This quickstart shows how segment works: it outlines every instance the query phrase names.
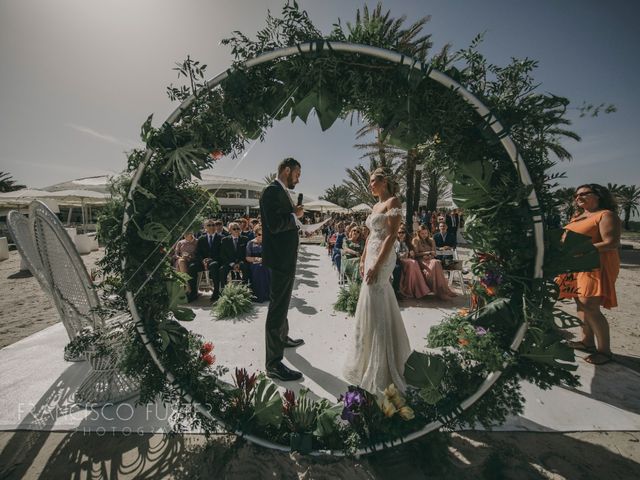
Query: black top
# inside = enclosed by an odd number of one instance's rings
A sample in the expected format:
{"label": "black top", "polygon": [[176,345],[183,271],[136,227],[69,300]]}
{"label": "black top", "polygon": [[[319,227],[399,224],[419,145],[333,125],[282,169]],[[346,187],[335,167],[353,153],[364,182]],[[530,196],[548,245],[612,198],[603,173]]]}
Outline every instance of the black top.
{"label": "black top", "polygon": [[223,238],[221,242],[221,263],[224,265],[228,265],[232,263],[238,263],[245,260],[246,256],[246,248],[248,241],[247,237],[240,235],[234,245],[234,239],[232,235],[230,235]]}
{"label": "black top", "polygon": [[293,216],[294,208],[288,193],[277,180],[265,188],[260,199],[261,221],[263,228],[263,264],[277,271],[294,274],[296,266],[299,237],[296,223]]}
{"label": "black top", "polygon": [[214,234],[211,247],[209,244],[209,238],[208,234],[204,234],[197,239],[196,256],[197,260],[201,262],[205,258],[209,258],[215,261],[220,261],[220,249],[221,245],[222,235],[218,234]]}

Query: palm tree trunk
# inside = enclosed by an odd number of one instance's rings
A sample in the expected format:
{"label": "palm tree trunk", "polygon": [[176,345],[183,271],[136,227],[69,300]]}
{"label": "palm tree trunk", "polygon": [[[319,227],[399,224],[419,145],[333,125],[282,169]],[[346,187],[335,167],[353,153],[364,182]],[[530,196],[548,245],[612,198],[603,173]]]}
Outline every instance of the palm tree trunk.
{"label": "palm tree trunk", "polygon": [[628,231],[629,229],[630,231],[630,220],[631,212],[631,208],[630,206],[628,207],[624,207],[624,229]]}
{"label": "palm tree trunk", "polygon": [[413,207],[414,211],[418,211],[420,203],[421,192],[422,174],[422,170],[416,169],[415,176],[414,196],[413,199]]}
{"label": "palm tree trunk", "polygon": [[409,150],[407,154],[406,167],[406,207],[407,205],[406,212],[405,227],[409,233],[413,233],[413,203],[414,177],[416,161],[414,150]]}
{"label": "palm tree trunk", "polygon": [[427,211],[432,212],[436,210],[439,193],[438,190],[438,178],[436,172],[432,170],[431,175],[429,179],[429,188],[427,198],[427,203],[426,207]]}

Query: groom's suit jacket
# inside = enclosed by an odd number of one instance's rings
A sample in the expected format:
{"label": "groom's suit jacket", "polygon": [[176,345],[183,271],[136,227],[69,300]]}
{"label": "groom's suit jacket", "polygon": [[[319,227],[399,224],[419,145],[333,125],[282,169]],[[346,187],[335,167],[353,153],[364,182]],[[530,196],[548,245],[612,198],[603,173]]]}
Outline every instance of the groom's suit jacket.
{"label": "groom's suit jacket", "polygon": [[299,239],[297,226],[293,216],[294,208],[288,193],[276,179],[275,181],[266,187],[262,193],[260,200],[261,220],[263,228],[263,249],[262,256],[264,265],[279,272],[295,274]]}

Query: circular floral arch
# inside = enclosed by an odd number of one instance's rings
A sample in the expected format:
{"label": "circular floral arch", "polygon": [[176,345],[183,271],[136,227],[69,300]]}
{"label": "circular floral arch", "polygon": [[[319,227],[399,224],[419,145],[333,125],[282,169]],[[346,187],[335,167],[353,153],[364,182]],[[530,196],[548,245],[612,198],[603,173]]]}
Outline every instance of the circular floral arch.
{"label": "circular floral arch", "polygon": [[[146,218],[140,215],[141,198],[151,204],[158,198],[154,186],[165,191],[175,191],[179,187],[150,183],[142,186],[143,175],[154,155],[153,141],[179,121],[198,99],[198,95],[194,94],[184,99],[178,108],[167,118],[161,130],[153,130],[150,126],[151,118],[144,124],[142,133],[149,147],[144,154],[140,151],[133,163],[130,157],[130,169],[135,170],[122,212],[121,239],[127,239],[127,247],[120,249],[121,275],[129,278],[121,287],[126,289],[126,299],[135,324],[136,335],[131,340],[137,349],[138,361],[142,358],[139,348],[143,344],[155,367],[168,383],[163,386],[155,385],[156,392],[166,393],[167,389],[180,396],[185,405],[189,405],[208,427],[217,424],[259,445],[280,450],[289,450],[287,446],[264,437],[240,431],[228,412],[223,416],[214,414],[215,408],[224,404],[225,389],[215,375],[201,375],[174,362],[172,366],[166,366],[167,339],[175,337],[175,345],[170,345],[187,364],[194,349],[183,329],[175,326],[175,320],[185,320],[185,309],[176,306],[172,298],[162,311],[169,316],[158,325],[144,316],[153,310],[148,308],[148,299],[158,301],[164,287],[153,287],[155,279],[165,281],[172,278],[166,266],[159,266],[166,259],[160,239],[175,238],[166,229],[154,230],[158,225],[153,206],[148,206]],[[515,290],[524,297],[528,292],[533,298],[533,302],[548,310],[548,305],[541,305],[552,295],[545,286],[543,267],[545,252],[542,218],[538,201],[530,176],[514,142],[498,120],[478,98],[449,76],[425,64],[393,51],[366,45],[319,40],[268,52],[241,63],[209,80],[199,92],[211,91],[239,70],[248,71],[253,68],[280,59],[324,52],[330,55],[356,54],[407,67],[453,92],[473,108],[484,126],[492,131],[510,160],[517,178],[526,193],[520,200],[527,208],[531,225],[530,233],[535,251],[529,266],[530,278],[519,279],[521,283],[531,282],[532,288]],[[514,333],[501,344],[506,346],[493,371],[488,373],[475,391],[465,398],[459,398],[455,407],[436,412],[433,419],[410,431],[403,430],[391,438],[383,438],[355,451],[351,449],[347,453],[362,453],[392,445],[400,441],[410,441],[449,423],[489,392],[507,368],[511,368],[510,375],[527,378],[514,360],[526,334],[529,321],[535,316],[530,313],[532,302],[522,298],[522,311],[515,315],[513,310],[505,307],[509,300],[495,298],[484,309],[506,324],[515,321],[507,330]],[[567,378],[556,374],[559,369],[552,354],[550,366],[537,367],[534,376],[549,377],[557,376],[555,380],[544,378],[539,382],[546,385],[557,383]],[[149,254],[141,264],[127,249],[132,242],[132,231],[138,232],[134,235],[151,246]],[[481,173],[468,172],[453,180],[464,187],[483,181]],[[199,396],[205,389],[195,392],[198,380],[205,382],[208,388],[221,392],[214,399],[207,398],[207,407]],[[483,313],[477,311],[458,315],[454,321],[478,321]],[[527,346],[528,353],[537,352],[544,348],[543,341],[534,336]],[[155,268],[145,268],[144,263],[151,259],[161,260]],[[138,302],[146,289],[147,299],[142,311]],[[481,254],[481,262],[491,263],[490,255]],[[328,450],[314,450],[314,454],[326,454]],[[131,372],[145,376],[142,367],[136,372]],[[176,288],[170,285],[166,289],[171,293]],[[339,455],[344,454],[331,449],[331,453]],[[205,165],[196,163],[197,167],[205,169]],[[202,346],[201,342],[196,345],[195,352]],[[511,411],[519,410],[517,405],[511,407]],[[178,219],[165,218],[165,223]]]}

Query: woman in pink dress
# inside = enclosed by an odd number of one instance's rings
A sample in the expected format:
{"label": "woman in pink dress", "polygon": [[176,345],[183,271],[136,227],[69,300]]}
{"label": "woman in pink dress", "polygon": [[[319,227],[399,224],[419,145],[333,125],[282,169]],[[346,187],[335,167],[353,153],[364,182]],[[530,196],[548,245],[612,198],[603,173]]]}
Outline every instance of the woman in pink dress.
{"label": "woman in pink dress", "polygon": [[402,297],[409,298],[421,298],[431,292],[422,273],[420,265],[414,258],[414,251],[412,246],[407,239],[406,229],[403,224],[398,231],[398,246],[396,252],[398,258],[401,264],[402,269],[399,292]]}
{"label": "woman in pink dress", "polygon": [[426,282],[430,289],[435,293],[438,298],[447,300],[458,295],[451,291],[445,278],[442,267],[441,262],[435,258],[436,252],[436,246],[428,227],[423,224],[415,234],[412,243],[414,250],[414,255],[418,262],[425,277]]}

